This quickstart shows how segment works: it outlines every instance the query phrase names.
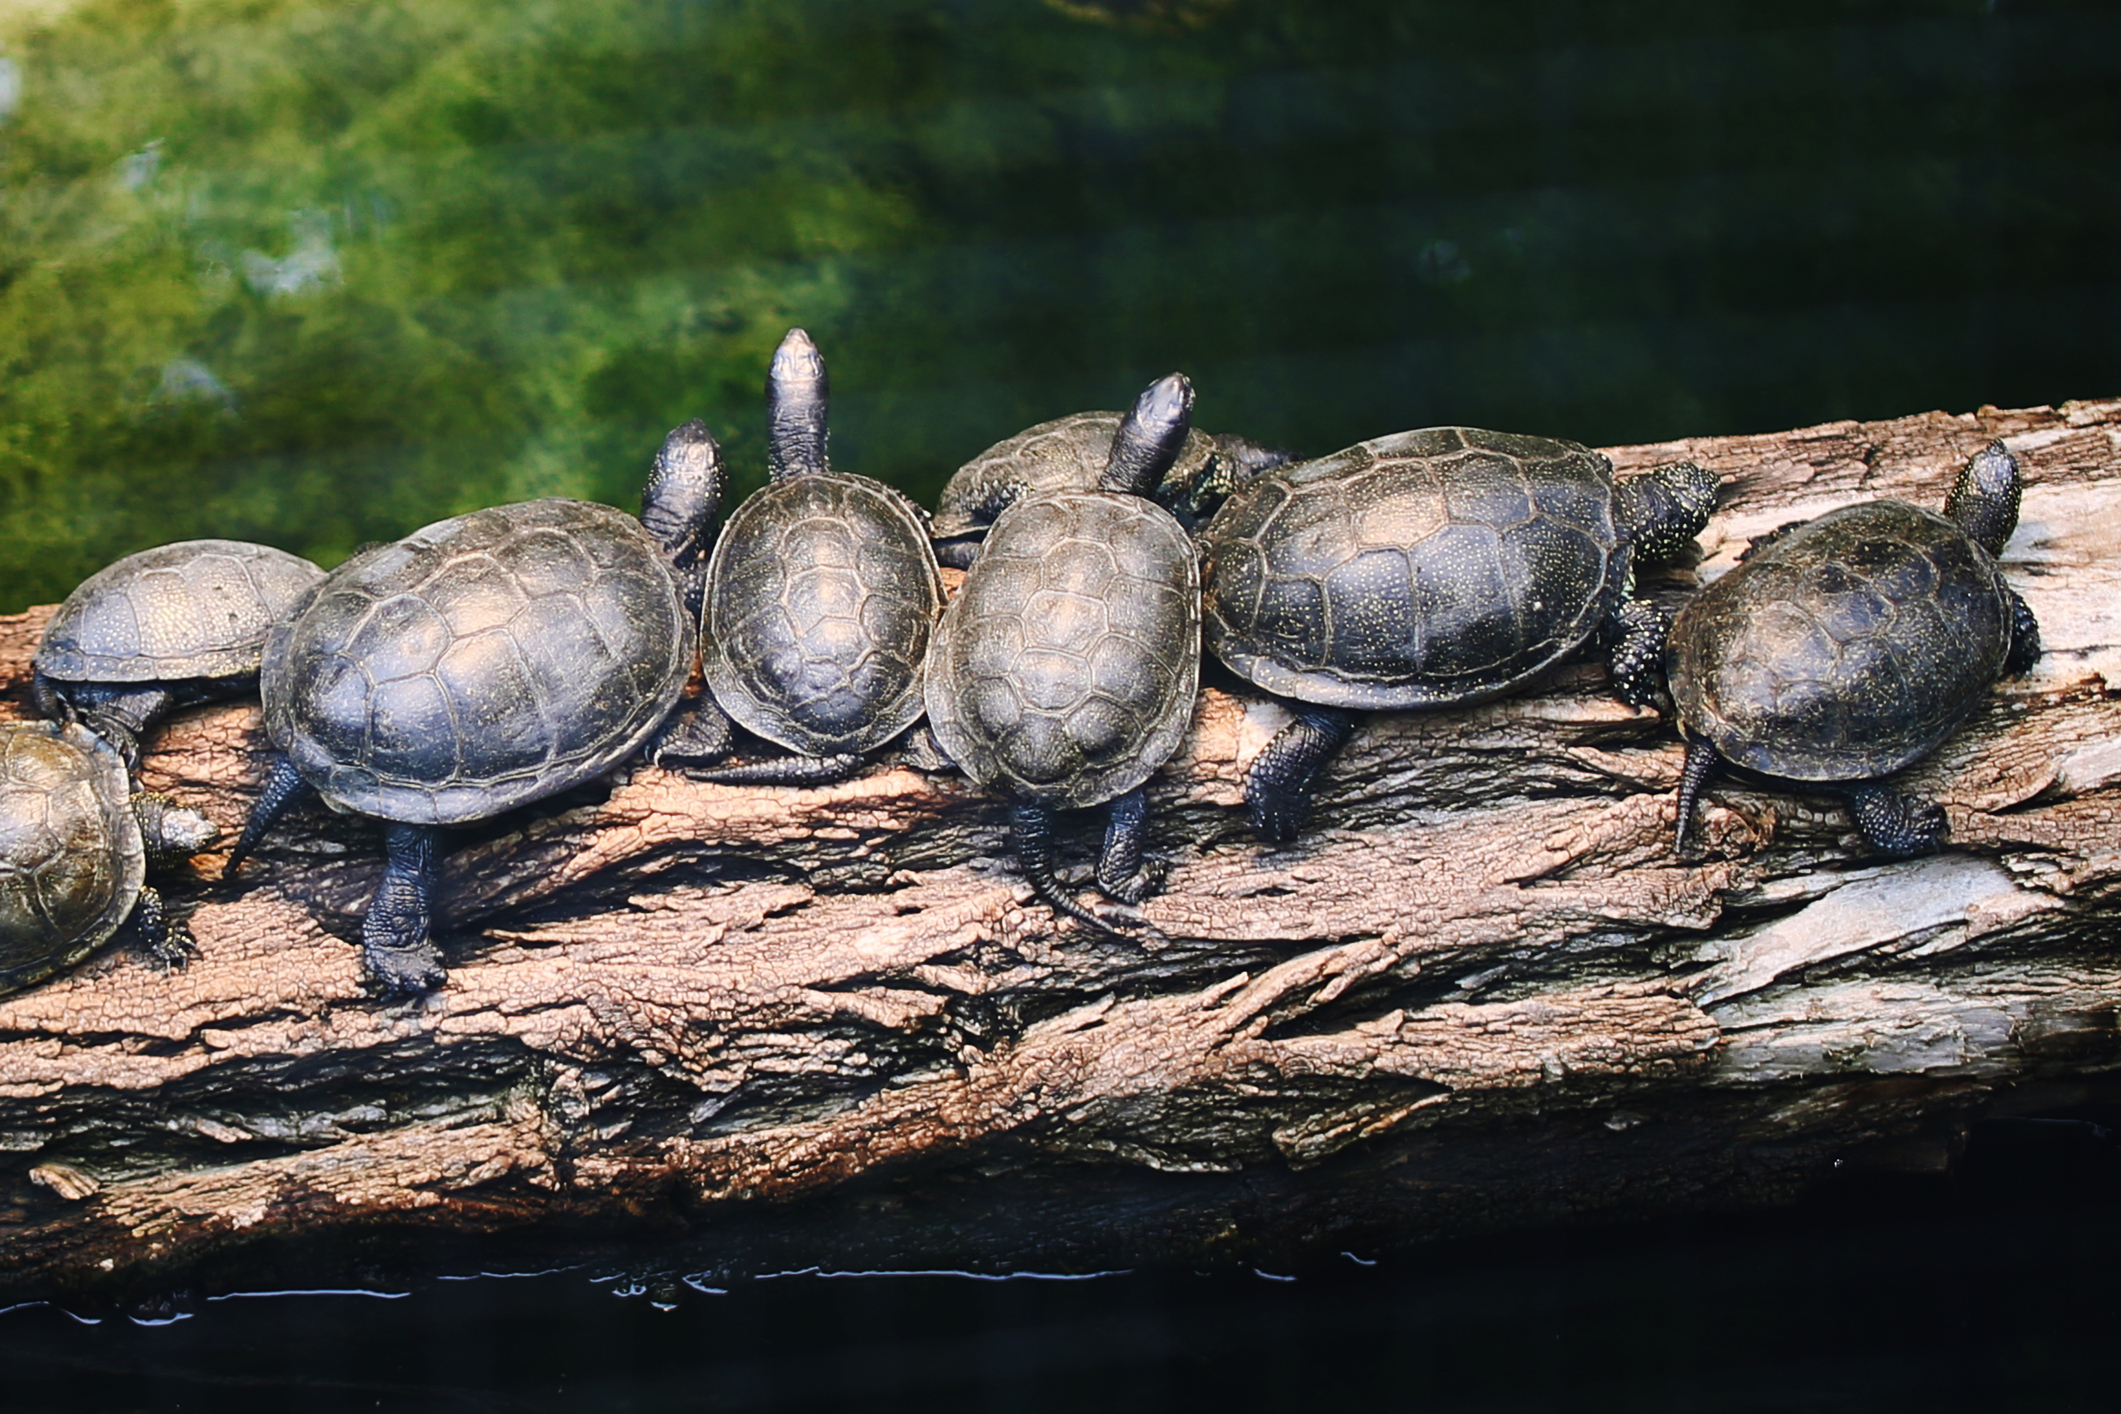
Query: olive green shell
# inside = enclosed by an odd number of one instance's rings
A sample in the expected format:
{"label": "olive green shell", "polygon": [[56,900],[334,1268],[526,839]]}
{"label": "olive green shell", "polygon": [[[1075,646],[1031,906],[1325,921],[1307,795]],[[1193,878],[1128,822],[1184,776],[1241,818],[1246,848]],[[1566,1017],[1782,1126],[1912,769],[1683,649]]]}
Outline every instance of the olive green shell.
{"label": "olive green shell", "polygon": [[639,749],[673,708],[693,663],[698,627],[684,600],[677,570],[635,518],[608,506],[555,498],[494,507],[430,525],[399,541],[364,552],[332,571],[300,613],[268,637],[260,679],[267,733],[329,804],[360,814],[417,824],[453,824],[483,819],[602,775]]}
{"label": "olive green shell", "polygon": [[19,721],[0,723],[0,993],[26,987],[80,961],[114,933],[130,912],[144,883],[146,862],[142,832],[131,806],[131,789],[123,759],[104,741],[76,724]]}
{"label": "olive green shell", "polygon": [[1271,692],[1325,706],[1378,710],[1432,707],[1499,695],[1554,665],[1598,631],[1628,583],[1632,553],[1616,520],[1614,477],[1605,457],[1575,442],[1466,428],[1431,428],[1374,439],[1329,456],[1272,470],[1233,495],[1202,532],[1204,641],[1232,670]]}
{"label": "olive green shell", "polygon": [[60,681],[153,682],[190,678],[242,677],[257,673],[265,633],[325,576],[309,561],[265,545],[209,538],[163,545],[126,556],[85,579],[56,610],[35,653],[34,666],[47,677]]}
{"label": "olive green shell", "polygon": [[937,562],[920,512],[899,492],[864,476],[812,471],[769,486],[746,500],[722,530],[709,565],[702,607],[703,669],[715,701],[731,718],[755,734],[795,752],[821,755],[859,753],[880,745],[910,727],[923,711],[921,674],[943,598]]}
{"label": "olive green shell", "polygon": [[2013,614],[2009,591],[1994,560],[1954,522],[1927,510],[1894,501],[1874,501],[1830,512],[1765,545],[1692,599],[1675,619],[1666,654],[1667,672],[1680,726],[1740,766],[1797,781],[1865,780],[1901,769],[1930,751],[1964,720],[2002,673],[2011,645]]}
{"label": "olive green shell", "polygon": [[1021,798],[1059,807],[1088,806],[1115,798],[1141,784],[1175,752],[1191,718],[1199,672],[1199,580],[1193,541],[1170,513],[1141,496],[1091,491],[1058,493],[1021,500],[1002,514],[934,636],[925,680],[930,726],[942,747],[975,781]]}

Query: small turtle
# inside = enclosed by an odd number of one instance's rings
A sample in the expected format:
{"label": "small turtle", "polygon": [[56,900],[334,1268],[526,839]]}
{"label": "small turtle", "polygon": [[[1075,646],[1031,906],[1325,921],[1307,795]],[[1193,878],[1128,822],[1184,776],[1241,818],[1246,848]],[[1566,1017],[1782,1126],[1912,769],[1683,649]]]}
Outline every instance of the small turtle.
{"label": "small turtle", "polygon": [[943,607],[942,585],[922,512],[901,493],[870,478],[829,469],[826,454],[827,377],[823,360],[804,330],[794,328],[775,352],[768,378],[771,484],[744,501],[722,529],[707,570],[701,625],[704,674],[715,704],[745,729],[797,755],[691,774],[710,781],[815,785],[845,779],[860,769],[864,754],[906,731],[922,714],[921,674],[933,626]]}
{"label": "small turtle", "polygon": [[701,422],[673,430],[659,454],[639,521],[609,506],[556,498],[504,505],[437,522],[396,542],[370,548],[333,570],[302,609],[268,636],[260,679],[267,733],[280,753],[228,866],[232,872],[293,797],[312,788],[333,808],[384,821],[389,861],[363,924],[364,959],[385,993],[420,991],[440,983],[443,971],[429,932],[437,828],[483,820],[599,777],[642,748],[669,717],[694,664],[699,544],[718,510],[723,478],[717,447]]}
{"label": "small turtle", "polygon": [[2021,597],[2007,585],[1996,562],[2017,522],[2021,483],[2018,463],[1999,440],[1968,461],[1939,514],[1890,499],[1861,503],[1779,529],[1753,542],[1737,566],[1688,602],[1673,624],[1665,665],[1687,753],[1678,804],[1678,849],[1685,854],[1698,795],[1720,760],[1781,780],[1821,784],[1847,797],[1857,828],[1873,850],[1901,858],[1938,849],[1947,834],[1942,808],[1879,783],[1931,751],[1973,711],[2000,676],[2028,673],[2041,655],[2038,623]]}
{"label": "small turtle", "polygon": [[[994,519],[1004,507],[1028,494],[1065,489],[1088,490],[1099,486],[1124,414],[1117,411],[1087,411],[1035,425],[986,449],[955,471],[941,493],[932,528],[941,562],[959,569],[969,566]],[[1154,497],[1190,530],[1230,491],[1262,472],[1289,462],[1289,453],[1234,435],[1190,431],[1172,466],[1154,490]]]}
{"label": "small turtle", "polygon": [[934,635],[924,682],[930,727],[942,750],[975,780],[1013,798],[1013,832],[1021,867],[1037,895],[1056,911],[1102,933],[1115,931],[1063,889],[1052,873],[1051,812],[1108,803],[1109,823],[1096,875],[1102,892],[1125,903],[1138,902],[1156,882],[1158,872],[1142,860],[1148,813],[1142,785],[1177,749],[1191,718],[1199,672],[1199,576],[1194,542],[1172,514],[1146,498],[1185,441],[1193,392],[1183,375],[1172,374],[1149,386],[1118,430],[1098,490],[1060,489],[1029,495],[1003,510]]}
{"label": "small turtle", "polygon": [[60,720],[81,719],[136,767],[141,737],[156,720],[173,709],[240,693],[255,683],[265,633],[323,578],[323,571],[306,559],[261,544],[205,538],[163,545],[126,556],[85,579],[56,610],[33,657],[33,696],[43,715]]}
{"label": "small turtle", "polygon": [[218,833],[205,817],[163,796],[131,791],[127,764],[111,745],[75,722],[10,721],[0,724],[0,994],[30,986],[81,961],[130,919],[153,957],[164,966],[182,966],[194,947],[185,928],[168,920],[159,893],[143,885],[147,869],[177,863],[211,844]]}
{"label": "small turtle", "polygon": [[1291,841],[1305,816],[1317,774],[1352,731],[1354,711],[1420,709],[1476,702],[1506,693],[1548,669],[1598,634],[1608,637],[1614,690],[1633,706],[1661,702],[1658,666],[1668,622],[1658,609],[1631,597],[1635,564],[1671,556],[1700,531],[1714,504],[1718,479],[1690,464],[1673,464],[1618,482],[1606,457],[1572,441],[1448,426],[1403,432],[1269,472],[1234,494],[1202,532],[1204,638],[1218,657],[1242,678],[1294,702],[1295,719],[1271,741],[1247,772],[1245,792],[1253,828],[1271,842]]}

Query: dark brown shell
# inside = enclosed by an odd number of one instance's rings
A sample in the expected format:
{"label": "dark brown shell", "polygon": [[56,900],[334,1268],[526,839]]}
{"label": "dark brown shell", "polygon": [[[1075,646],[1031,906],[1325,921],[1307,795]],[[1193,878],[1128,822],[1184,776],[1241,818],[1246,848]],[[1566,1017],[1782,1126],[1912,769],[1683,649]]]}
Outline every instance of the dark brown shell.
{"label": "dark brown shell", "polygon": [[1964,720],[2000,676],[2010,648],[2013,616],[2009,592],[1993,559],[1950,519],[1905,503],[1875,500],[1830,512],[1764,546],[1692,599],[1675,620],[1666,654],[1667,674],[1682,730],[1705,738],[1730,762],[1775,776],[1816,782],[1867,779],[1899,770],[1930,751]]}
{"label": "dark brown shell", "polygon": [[1605,457],[1575,442],[1465,428],[1432,428],[1396,434],[1267,473],[1234,495],[1203,531],[1205,642],[1231,669],[1267,690],[1306,702],[1357,709],[1391,710],[1467,702],[1503,693],[1552,666],[1598,631],[1627,582],[1630,555],[1616,521],[1612,470]]}
{"label": "dark brown shell", "polygon": [[1193,541],[1170,513],[1139,496],[1091,491],[1060,493],[1021,500],[1002,514],[935,635],[925,679],[930,725],[943,749],[977,782],[1060,808],[1086,806],[1113,799],[1147,780],[1176,750],[1191,719],[1199,672],[1199,580]]}
{"label": "dark brown shell", "polygon": [[704,673],[717,704],[744,728],[795,752],[824,755],[868,751],[906,730],[923,713],[921,674],[943,598],[937,563],[921,515],[903,495],[871,479],[843,473],[811,472],[766,487],[739,507],[718,539],[709,568],[702,612]]}
{"label": "dark brown shell", "polygon": [[673,708],[693,661],[698,627],[683,602],[677,571],[635,519],[609,506],[554,498],[497,507],[446,520],[350,560],[331,573],[299,616],[268,638],[260,682],[269,736],[329,803],[357,813],[410,823],[447,824],[478,820],[564,790],[606,772],[640,748]]}
{"label": "dark brown shell", "polygon": [[76,724],[19,721],[0,723],[0,993],[26,987],[76,963],[109,938],[129,914],[144,882],[146,861],[142,833],[131,807],[131,789],[123,759],[108,744]]}
{"label": "dark brown shell", "polygon": [[165,544],[124,557],[81,582],[53,615],[35,655],[34,666],[47,677],[60,681],[145,682],[248,676],[258,671],[263,641],[270,627],[283,618],[325,574],[309,561],[265,545],[212,539]]}

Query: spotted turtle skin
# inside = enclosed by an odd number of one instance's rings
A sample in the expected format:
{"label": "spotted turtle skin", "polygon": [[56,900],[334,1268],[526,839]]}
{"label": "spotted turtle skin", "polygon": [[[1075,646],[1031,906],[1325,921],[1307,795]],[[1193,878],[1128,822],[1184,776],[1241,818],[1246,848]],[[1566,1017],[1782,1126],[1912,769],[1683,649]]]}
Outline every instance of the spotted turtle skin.
{"label": "spotted turtle skin", "polygon": [[436,523],[347,561],[324,580],[305,609],[268,639],[260,678],[268,733],[304,779],[333,807],[387,820],[428,826],[471,823],[548,796],[605,773],[638,749],[669,714],[691,669],[697,636],[679,570],[633,516],[600,504],[554,498],[490,508]]}
{"label": "spotted turtle skin", "polygon": [[1678,851],[1692,854],[1688,833],[1698,796],[1713,769],[1723,761],[1766,776],[1828,787],[1848,797],[1856,825],[1871,847],[1888,856],[1920,855],[1942,846],[1948,830],[1939,806],[1877,783],[1923,758],[1963,723],[2002,676],[2030,671],[2040,653],[2038,621],[2003,576],[1996,560],[2016,523],[2021,483],[2016,459],[1998,442],[1970,459],[1941,515],[1894,500],[1858,503],[1756,539],[1737,565],[1690,600],[1673,623],[1665,660],[1678,725],[1688,749],[1678,811]]}
{"label": "spotted turtle skin", "polygon": [[1192,540],[1169,512],[1142,497],[1072,490],[1036,496],[1011,506],[995,523],[975,570],[943,616],[926,678],[931,727],[943,749],[976,781],[1014,796],[1068,809],[1106,802],[1144,783],[1176,750],[1189,722],[1199,679],[1199,574]]}
{"label": "spotted turtle skin", "polygon": [[31,986],[85,959],[133,916],[155,958],[179,966],[192,945],[187,934],[164,924],[160,896],[144,886],[149,863],[187,855],[211,842],[216,831],[204,818],[159,796],[133,794],[126,762],[111,745],[75,722],[15,721],[0,723],[0,994]]}
{"label": "spotted turtle skin", "polygon": [[[953,473],[939,497],[931,529],[946,562],[962,568],[969,563],[1001,507],[1021,498],[1050,491],[1094,489],[1103,473],[1124,414],[1119,411],[1086,411],[1035,425],[986,449]],[[1221,493],[1250,476],[1288,461],[1288,454],[1233,434],[1212,434],[1193,428],[1153,494],[1190,529]]]}
{"label": "spotted turtle skin", "polygon": [[1498,696],[1544,671],[1588,640],[1611,612],[1629,578],[1630,552],[1615,513],[1615,481],[1607,459],[1575,442],[1466,428],[1436,428],[1396,434],[1270,474],[1230,501],[1205,530],[1204,632],[1209,646],[1232,669],[1267,690],[1308,702],[1366,710],[1425,708]]}

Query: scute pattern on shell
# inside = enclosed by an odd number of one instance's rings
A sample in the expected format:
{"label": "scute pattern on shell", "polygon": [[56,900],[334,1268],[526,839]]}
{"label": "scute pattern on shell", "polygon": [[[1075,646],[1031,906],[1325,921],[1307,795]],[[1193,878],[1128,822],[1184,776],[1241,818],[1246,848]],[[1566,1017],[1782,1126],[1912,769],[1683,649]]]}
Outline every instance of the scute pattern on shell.
{"label": "scute pattern on shell", "polygon": [[145,879],[145,854],[140,828],[131,811],[129,783],[122,758],[104,742],[77,725],[44,722],[0,723],[0,992],[27,986],[80,960],[112,935],[131,910]]}
{"label": "scute pattern on shell", "polygon": [[1548,668],[1595,633],[1626,586],[1630,556],[1615,521],[1613,473],[1604,457],[1571,441],[1462,428],[1433,428],[1374,439],[1333,455],[1278,469],[1239,491],[1204,529],[1204,634],[1209,645],[1228,666],[1268,690],[1322,705],[1384,710],[1458,703],[1500,694]]}
{"label": "scute pattern on shell", "polygon": [[177,542],[130,554],[82,581],[55,613],[34,658],[36,668],[48,677],[62,681],[141,682],[242,676],[258,671],[263,638],[325,575],[314,563],[271,547],[245,542],[212,539]]}
{"label": "scute pattern on shell", "polygon": [[669,560],[634,518],[608,506],[554,498],[497,507],[446,520],[351,559],[328,577],[304,612],[268,640],[261,680],[268,733],[328,802],[359,813],[408,823],[451,824],[485,818],[600,775],[639,748],[672,708],[690,669],[697,634]]}
{"label": "scute pattern on shell", "polygon": [[1891,773],[1926,754],[1963,721],[2000,675],[2010,647],[2012,612],[2007,588],[1993,560],[1951,520],[1903,502],[1881,501],[1849,506],[1813,520],[1758,551],[1691,600],[1676,619],[1666,660],[1680,723],[1737,765],[1796,780],[1857,780]]}
{"label": "scute pattern on shell", "polygon": [[[1001,487],[1019,487],[1024,495],[1095,488],[1106,468],[1113,442],[1125,414],[1119,411],[1088,411],[1038,424],[988,448],[954,472],[939,497],[931,534],[940,539],[972,534],[989,520],[983,509]],[[1184,484],[1196,475],[1218,448],[1215,437],[1191,428],[1174,463],[1161,479],[1164,485]]]}
{"label": "scute pattern on shell", "polygon": [[747,500],[730,519],[715,547],[703,609],[704,671],[717,705],[748,730],[793,751],[823,755],[867,751],[910,727],[923,711],[920,676],[943,593],[925,525],[912,504],[898,492],[866,477],[814,471],[768,487]]}
{"label": "scute pattern on shell", "polygon": [[1051,805],[1077,808],[1113,799],[1143,782],[1175,751],[1191,718],[1199,671],[1198,569],[1192,540],[1169,512],[1140,497],[1093,493],[1058,493],[1018,502],[998,519],[979,562],[938,628],[926,681],[931,726],[944,749],[978,783]]}

